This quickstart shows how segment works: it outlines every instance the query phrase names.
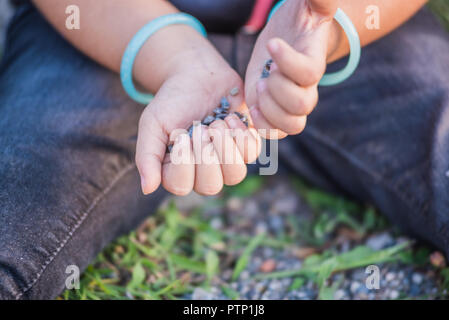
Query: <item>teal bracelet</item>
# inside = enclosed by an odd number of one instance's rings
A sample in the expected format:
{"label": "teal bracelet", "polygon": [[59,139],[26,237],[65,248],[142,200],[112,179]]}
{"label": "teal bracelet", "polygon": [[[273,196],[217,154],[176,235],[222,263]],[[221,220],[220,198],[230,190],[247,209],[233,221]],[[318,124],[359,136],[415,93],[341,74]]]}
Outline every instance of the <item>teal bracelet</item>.
{"label": "teal bracelet", "polygon": [[[344,11],[339,8],[336,13],[334,17],[341,26],[345,32],[349,41],[350,47],[350,54],[348,63],[345,68],[339,71],[332,73],[324,75],[319,84],[319,85],[324,86],[329,86],[336,85],[341,83],[347,79],[354,73],[358,66],[360,61],[361,53],[361,48],[360,39],[357,31],[354,25],[350,19],[345,13]],[[277,10],[284,4],[286,0],[283,0],[276,4],[270,13],[268,20],[270,20]]]}
{"label": "teal bracelet", "polygon": [[190,15],[183,13],[177,13],[173,14],[170,14],[158,17],[147,24],[132,38],[125,51],[122,59],[120,72],[121,80],[124,89],[131,98],[137,102],[143,104],[148,104],[155,97],[151,94],[139,92],[135,87],[133,81],[133,67],[135,59],[139,51],[147,40],[150,37],[160,29],[170,25],[179,24],[187,25],[193,28],[206,37],[207,33],[204,27],[197,19]]}

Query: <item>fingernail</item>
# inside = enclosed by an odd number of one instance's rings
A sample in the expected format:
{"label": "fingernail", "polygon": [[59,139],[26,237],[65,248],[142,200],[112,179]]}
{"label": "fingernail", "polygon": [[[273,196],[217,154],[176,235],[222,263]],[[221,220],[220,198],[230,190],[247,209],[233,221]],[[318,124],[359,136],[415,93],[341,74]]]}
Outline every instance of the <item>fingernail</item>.
{"label": "fingernail", "polygon": [[146,185],[145,178],[141,175],[140,177],[141,179],[141,186],[142,192],[145,196],[147,194],[145,193]]}
{"label": "fingernail", "polygon": [[257,92],[262,94],[263,90],[264,92],[267,86],[266,81],[262,80],[259,80],[257,83]]}
{"label": "fingernail", "polygon": [[175,140],[174,144],[178,144],[181,143],[185,135],[183,134],[181,134],[177,136]]}
{"label": "fingernail", "polygon": [[234,114],[230,114],[225,120],[228,124],[228,125],[231,129],[235,129],[239,128],[239,121],[238,117]]}
{"label": "fingernail", "polygon": [[279,44],[277,40],[275,39],[271,39],[273,40],[270,40],[268,44],[269,50],[273,53],[277,53],[279,50]]}
{"label": "fingernail", "polygon": [[203,142],[210,142],[210,137],[209,132],[207,128],[207,127],[202,126],[201,129],[201,138]]}
{"label": "fingernail", "polygon": [[257,115],[257,107],[258,106],[254,105],[250,107],[249,106],[249,111],[252,118],[255,118],[255,115]]}

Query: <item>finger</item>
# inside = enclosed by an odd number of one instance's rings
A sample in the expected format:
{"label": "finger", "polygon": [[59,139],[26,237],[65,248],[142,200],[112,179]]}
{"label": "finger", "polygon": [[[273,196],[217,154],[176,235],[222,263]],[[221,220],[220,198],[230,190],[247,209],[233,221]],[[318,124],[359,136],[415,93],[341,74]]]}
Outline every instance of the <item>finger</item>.
{"label": "finger", "polygon": [[306,122],[306,116],[294,116],[289,114],[274,101],[266,87],[266,81],[261,79],[258,83],[259,107],[264,117],[269,120],[270,124],[274,127],[279,129],[290,135],[295,135],[300,133],[304,130]]}
{"label": "finger", "polygon": [[207,127],[198,125],[194,127],[193,134],[193,150],[195,161],[195,178],[194,189],[198,194],[205,195],[215,195],[219,193],[223,187],[223,178],[218,157],[215,151],[208,132]]}
{"label": "finger", "polygon": [[288,136],[288,134],[282,131],[277,129],[269,123],[266,119],[258,106],[254,106],[248,109],[251,115],[254,126],[257,130],[259,136],[265,139],[282,139]]}
{"label": "finger", "polygon": [[241,154],[233,139],[230,129],[225,121],[221,120],[217,120],[209,126],[209,133],[212,139],[215,150],[219,160],[220,161],[224,184],[230,186],[240,183],[245,177],[247,173],[247,169]]}
{"label": "finger", "polygon": [[274,71],[267,80],[268,91],[276,103],[280,105],[287,113],[297,116],[302,116],[309,115],[315,107],[318,101],[318,93],[317,86],[313,86],[306,88],[301,87],[277,71]]}
{"label": "finger", "polygon": [[161,168],[166,151],[166,144],[168,139],[162,127],[154,116],[149,110],[150,106],[148,106],[143,113],[140,119],[139,124],[135,161],[141,178],[141,182],[142,192],[146,195],[155,191],[159,186],[161,182]]}
{"label": "finger", "polygon": [[255,162],[260,154],[261,150],[261,139],[257,132],[254,128],[248,128],[234,113],[225,118],[226,123],[231,130],[232,131],[232,135],[240,153],[242,156],[245,163],[251,163]]}
{"label": "finger", "polygon": [[284,75],[299,85],[305,87],[311,86],[317,84],[321,79],[325,71],[325,57],[320,56],[320,55],[312,57],[299,52],[293,48],[283,40],[279,38],[274,38],[269,41],[267,46],[273,60],[281,72]]}
{"label": "finger", "polygon": [[323,15],[334,16],[338,6],[338,0],[309,0],[310,5],[312,9],[313,10]]}
{"label": "finger", "polygon": [[192,147],[191,140],[188,134],[183,133],[178,135],[174,140],[175,142],[171,151],[171,153],[167,153],[165,157],[162,169],[162,185],[167,191],[175,195],[184,196],[190,193],[193,189],[195,177],[195,167]]}

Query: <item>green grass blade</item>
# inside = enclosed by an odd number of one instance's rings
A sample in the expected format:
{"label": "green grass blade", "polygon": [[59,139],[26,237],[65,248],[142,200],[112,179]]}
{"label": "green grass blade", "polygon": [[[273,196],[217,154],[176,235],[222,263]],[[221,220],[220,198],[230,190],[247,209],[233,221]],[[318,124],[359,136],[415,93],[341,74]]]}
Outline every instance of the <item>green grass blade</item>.
{"label": "green grass blade", "polygon": [[235,281],[246,267],[249,262],[250,259],[253,252],[261,243],[265,236],[265,233],[261,233],[250,241],[250,242],[243,252],[239,259],[238,259],[232,276],[232,280]]}

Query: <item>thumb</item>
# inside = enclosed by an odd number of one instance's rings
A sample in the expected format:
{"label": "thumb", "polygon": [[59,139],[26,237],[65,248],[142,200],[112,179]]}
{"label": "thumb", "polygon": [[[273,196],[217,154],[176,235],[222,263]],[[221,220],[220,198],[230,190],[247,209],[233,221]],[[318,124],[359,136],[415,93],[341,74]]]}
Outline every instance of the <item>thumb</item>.
{"label": "thumb", "polygon": [[312,10],[320,14],[328,16],[333,16],[337,10],[338,6],[338,0],[309,0],[309,3]]}
{"label": "thumb", "polygon": [[136,153],[136,163],[141,179],[142,192],[146,195],[155,192],[161,183],[161,176],[162,164],[166,151],[167,142],[168,138],[163,129],[150,109],[154,107],[153,104],[157,102],[155,98],[142,114],[139,125]]}

